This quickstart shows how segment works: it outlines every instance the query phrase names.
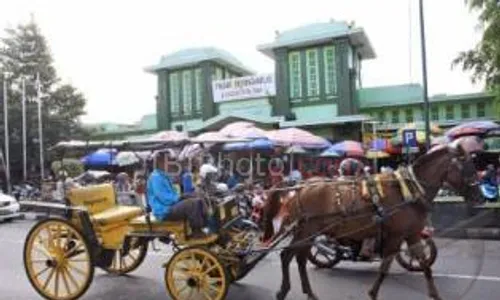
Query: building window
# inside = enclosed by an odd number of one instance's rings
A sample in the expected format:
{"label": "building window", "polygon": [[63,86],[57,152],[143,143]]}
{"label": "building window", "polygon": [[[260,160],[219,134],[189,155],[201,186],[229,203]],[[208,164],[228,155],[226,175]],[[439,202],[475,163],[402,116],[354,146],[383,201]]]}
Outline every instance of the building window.
{"label": "building window", "polygon": [[405,110],[405,119],[407,123],[415,122],[414,121],[413,110],[410,108],[406,109]]}
{"label": "building window", "polygon": [[337,92],[336,76],[335,51],[335,46],[324,47],[323,55],[324,63],[325,91],[326,95],[335,95]]}
{"label": "building window", "polygon": [[179,85],[180,83],[179,78],[179,74],[177,73],[173,73],[169,75],[169,79],[170,103],[170,110],[172,115],[175,116],[179,114],[179,110],[180,106],[179,101],[180,100],[179,93]]}
{"label": "building window", "polygon": [[191,70],[187,70],[189,71],[184,71],[182,72],[183,80],[183,87],[182,85],[183,93],[183,114],[186,115],[191,115],[192,111],[192,85]]}
{"label": "building window", "polygon": [[464,119],[469,119],[470,117],[470,105],[468,104],[461,104],[461,118]]}
{"label": "building window", "polygon": [[446,120],[453,120],[454,116],[454,109],[453,105],[447,105],[446,108]]}
{"label": "building window", "polygon": [[319,94],[319,70],[318,53],[317,49],[312,49],[306,51],[307,84],[307,95],[311,97],[318,96]]}
{"label": "building window", "polygon": [[202,108],[202,97],[203,93],[202,88],[202,71],[199,67],[198,69],[195,69],[195,104],[194,109],[197,113],[201,112]]}
{"label": "building window", "polygon": [[394,110],[392,111],[392,115],[391,122],[395,124],[396,124],[400,122],[399,119],[399,112],[398,110]]}
{"label": "building window", "polygon": [[439,107],[437,106],[432,106],[431,109],[431,120],[435,121],[439,120]]}
{"label": "building window", "polygon": [[290,97],[292,99],[301,97],[302,93],[301,78],[301,71],[300,52],[291,52],[288,56],[289,63],[290,83]]}
{"label": "building window", "polygon": [[485,108],[485,104],[484,102],[481,102],[477,103],[477,117],[482,118],[480,117],[485,117],[486,115]]}
{"label": "building window", "polygon": [[379,111],[377,115],[378,121],[384,121],[385,116],[384,111]]}
{"label": "building window", "polygon": [[223,73],[224,73],[222,68],[216,67],[215,67],[214,71],[214,75],[212,80],[222,80],[224,75]]}

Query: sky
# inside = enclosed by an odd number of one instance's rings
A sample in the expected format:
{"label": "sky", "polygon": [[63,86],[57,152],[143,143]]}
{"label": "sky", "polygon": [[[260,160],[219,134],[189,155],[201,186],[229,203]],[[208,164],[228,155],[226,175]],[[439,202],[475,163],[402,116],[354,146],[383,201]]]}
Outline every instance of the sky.
{"label": "sky", "polygon": [[[229,51],[246,65],[259,73],[274,72],[274,62],[256,50],[257,45],[273,41],[276,30],[283,31],[311,23],[335,20],[355,21],[356,25],[364,28],[375,50],[377,58],[363,62],[362,79],[363,87],[409,83],[422,81],[419,27],[418,0],[335,0],[317,1],[255,0],[251,1],[201,0],[166,1],[146,0],[139,1],[51,0],[0,0],[0,27],[14,26],[18,23],[28,21],[32,12],[48,41],[58,73],[62,80],[76,86],[87,98],[87,115],[83,118],[83,122],[108,122],[131,123],[138,121],[143,115],[155,112],[156,77],[144,71],[144,67],[158,63],[161,56],[187,47],[215,46]],[[459,52],[474,47],[480,38],[481,32],[477,25],[477,17],[465,7],[464,1],[450,0],[424,0],[425,15],[429,94],[453,94],[479,91],[483,87],[471,85],[470,74],[463,73],[460,68],[451,70],[451,62]]]}

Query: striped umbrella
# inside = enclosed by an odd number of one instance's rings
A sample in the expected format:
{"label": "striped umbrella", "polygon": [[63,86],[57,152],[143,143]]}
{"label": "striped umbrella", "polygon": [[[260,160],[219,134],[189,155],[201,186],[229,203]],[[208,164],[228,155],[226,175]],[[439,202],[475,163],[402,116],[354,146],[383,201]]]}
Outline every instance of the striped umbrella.
{"label": "striped umbrella", "polygon": [[364,150],[362,144],[356,141],[347,140],[347,141],[340,142],[335,144],[328,149],[342,154],[346,156],[363,157],[364,155]]}
{"label": "striped umbrella", "polygon": [[243,129],[254,128],[256,127],[253,123],[249,122],[239,121],[241,122],[234,122],[227,125],[220,130],[219,131],[222,135],[229,136],[238,132],[242,131]]}
{"label": "striped umbrella", "polygon": [[162,131],[152,135],[150,138],[152,140],[160,140],[178,142],[183,142],[188,140],[189,138],[187,132],[183,132],[172,130],[168,130],[166,131]]}
{"label": "striped umbrella", "polygon": [[467,122],[456,126],[446,131],[445,135],[453,139],[461,136],[474,135],[479,135],[487,133],[486,132],[500,129],[499,125],[492,121],[474,121],[470,122]]}
{"label": "striped umbrella", "polygon": [[271,141],[277,145],[284,146],[298,146],[306,148],[315,149],[322,149],[326,148],[331,145],[327,140],[323,138],[310,133],[304,130],[296,128],[288,128],[284,129],[269,131],[265,134]]}

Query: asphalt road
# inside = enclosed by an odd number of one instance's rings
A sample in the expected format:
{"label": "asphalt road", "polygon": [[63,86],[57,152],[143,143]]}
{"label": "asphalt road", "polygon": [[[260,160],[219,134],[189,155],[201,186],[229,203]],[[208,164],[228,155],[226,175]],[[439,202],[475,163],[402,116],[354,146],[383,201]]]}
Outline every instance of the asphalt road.
{"label": "asphalt road", "polygon": [[[465,299],[500,299],[500,242],[475,240],[437,240],[440,251],[434,270],[437,286],[443,298],[452,300]],[[163,271],[162,264],[168,260],[168,254],[151,252],[141,267],[130,276],[118,277],[106,274],[97,270],[94,282],[83,299],[168,299],[163,279]],[[0,223],[0,299],[40,299],[30,285],[26,277],[22,261],[23,240],[34,221],[23,220],[10,223]],[[313,288],[320,299],[336,300],[355,299],[368,299],[366,293],[375,278],[378,265],[377,263],[344,263],[332,270],[318,270],[311,266],[308,269]],[[227,299],[274,299],[274,295],[280,284],[281,276],[279,258],[273,253],[260,263],[242,282],[231,287]],[[421,274],[410,274],[395,264],[391,271],[391,275],[384,283],[381,290],[380,299],[394,299],[415,300],[428,299],[424,279]],[[301,290],[296,265],[292,264],[291,270],[292,278],[292,290],[287,299],[306,299]]]}

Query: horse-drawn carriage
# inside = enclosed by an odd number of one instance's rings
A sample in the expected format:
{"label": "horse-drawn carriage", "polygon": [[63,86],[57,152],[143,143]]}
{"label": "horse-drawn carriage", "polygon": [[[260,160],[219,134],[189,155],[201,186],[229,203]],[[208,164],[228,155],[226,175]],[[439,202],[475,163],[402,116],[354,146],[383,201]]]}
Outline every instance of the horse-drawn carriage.
{"label": "horse-drawn carriage", "polygon": [[[84,294],[92,282],[95,266],[110,273],[125,274],[133,271],[139,267],[147,255],[150,242],[156,240],[173,246],[173,254],[165,266],[164,278],[168,292],[173,299],[195,299],[197,294],[204,299],[224,299],[231,282],[242,279],[267,253],[251,251],[259,239],[258,228],[250,220],[242,220],[238,206],[237,197],[211,200],[212,216],[216,224],[216,234],[190,239],[190,225],[184,221],[157,221],[150,213],[149,207],[125,206],[117,204],[114,186],[106,183],[72,189],[66,192],[65,203],[24,202],[23,205],[31,209],[49,212],[50,216],[36,223],[26,238],[23,255],[26,272],[32,285],[40,295],[48,299],[76,299]],[[165,148],[167,143],[159,142],[153,145],[123,144],[115,147],[141,149]],[[100,148],[106,145],[99,143],[87,144],[80,147]]]}

